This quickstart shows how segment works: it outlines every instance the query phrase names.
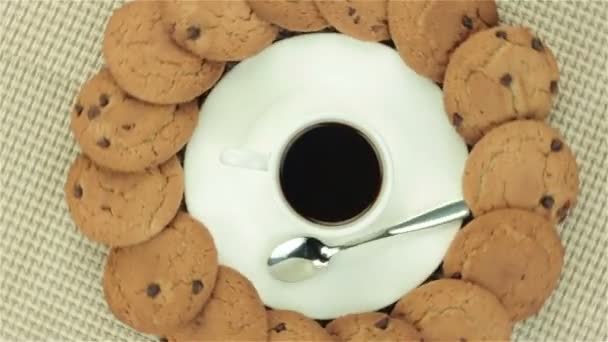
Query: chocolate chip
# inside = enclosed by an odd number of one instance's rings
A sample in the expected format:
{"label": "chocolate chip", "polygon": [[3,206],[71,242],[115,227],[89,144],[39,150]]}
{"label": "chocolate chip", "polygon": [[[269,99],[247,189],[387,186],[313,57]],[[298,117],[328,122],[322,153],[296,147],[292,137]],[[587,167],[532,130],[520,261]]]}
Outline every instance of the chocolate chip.
{"label": "chocolate chip", "polygon": [[462,279],[462,274],[459,272],[455,272],[457,273],[453,273],[451,276],[452,279]]}
{"label": "chocolate chip", "polygon": [[420,341],[421,342],[425,342],[425,339],[424,338],[420,338],[419,342]]}
{"label": "chocolate chip", "polygon": [[377,328],[383,330],[387,329],[389,325],[389,317],[385,317],[376,322],[374,325]]}
{"label": "chocolate chip", "polygon": [[507,40],[507,33],[505,31],[499,30],[500,31],[496,31],[495,36],[498,38],[502,39]]}
{"label": "chocolate chip", "polygon": [[284,323],[280,323],[271,329],[273,330],[278,333],[279,333],[286,330],[286,324]]}
{"label": "chocolate chip", "polygon": [[123,130],[128,131],[132,130],[135,126],[135,124],[134,123],[130,123],[128,124],[123,124],[121,127]]}
{"label": "chocolate chip", "polygon": [[82,198],[83,194],[83,190],[81,186],[78,184],[77,183],[74,187],[73,194],[75,198]]}
{"label": "chocolate chip", "polygon": [[111,143],[107,138],[103,137],[97,141],[97,145],[102,148],[106,148],[110,147]]}
{"label": "chocolate chip", "polygon": [[453,113],[452,119],[452,123],[455,127],[459,127],[462,124],[463,120],[462,116],[458,113]]}
{"label": "chocolate chip", "polygon": [[525,280],[526,276],[524,273],[520,278],[521,281]]}
{"label": "chocolate chip", "polygon": [[541,198],[540,203],[543,207],[547,209],[551,209],[553,207],[554,203],[554,199],[553,197],[549,195],[546,195]]}
{"label": "chocolate chip", "polygon": [[504,86],[509,87],[512,82],[512,77],[509,73],[505,73],[500,79],[500,83]]}
{"label": "chocolate chip", "polygon": [[202,281],[197,279],[198,280],[193,280],[192,285],[192,293],[196,295],[200,293],[203,290],[204,286],[203,282]]}
{"label": "chocolate chip", "polygon": [[557,214],[558,222],[563,222],[567,216],[570,208],[570,201],[566,201],[562,207],[557,211]]}
{"label": "chocolate chip", "polygon": [[531,42],[531,46],[533,49],[538,51],[541,52],[544,50],[544,47],[540,39],[535,37],[536,38],[533,38]]}
{"label": "chocolate chip", "polygon": [[92,120],[99,116],[100,112],[99,108],[96,106],[91,106],[87,112],[87,115],[90,120]]}
{"label": "chocolate chip", "polygon": [[111,207],[107,205],[103,205],[99,208],[103,211],[106,211],[111,213]]}
{"label": "chocolate chip", "polygon": [[557,94],[558,92],[558,82],[554,80],[550,82],[550,92],[553,94]]}
{"label": "chocolate chip", "polygon": [[563,145],[561,141],[562,140],[556,139],[552,139],[550,147],[552,152],[557,152],[561,150]]}
{"label": "chocolate chip", "polygon": [[99,105],[102,107],[104,107],[108,105],[109,103],[109,96],[106,94],[101,94],[99,98]]}
{"label": "chocolate chip", "polygon": [[462,337],[458,340],[461,342],[467,342],[467,339],[463,337]]}
{"label": "chocolate chip", "polygon": [[355,8],[349,6],[347,10],[347,12],[348,16],[352,16],[357,12]]}
{"label": "chocolate chip", "polygon": [[159,342],[168,342],[168,339],[165,337],[160,337],[159,340]]}
{"label": "chocolate chip", "polygon": [[465,15],[462,18],[461,22],[464,27],[470,30],[472,30],[474,27],[473,21],[469,16]]}
{"label": "chocolate chip", "polygon": [[188,27],[186,32],[187,34],[187,38],[191,40],[195,40],[199,38],[201,33],[201,31],[199,27],[197,26],[192,26]]}
{"label": "chocolate chip", "polygon": [[84,109],[82,105],[79,103],[78,103],[74,106],[74,110],[75,112],[77,117],[79,117],[82,113]]}
{"label": "chocolate chip", "polygon": [[357,17],[356,15],[353,19],[353,23],[355,24],[358,24],[359,23],[361,18],[360,17],[358,14]]}
{"label": "chocolate chip", "polygon": [[147,286],[146,293],[149,297],[154,298],[161,292],[160,286],[158,284],[154,283],[151,283]]}

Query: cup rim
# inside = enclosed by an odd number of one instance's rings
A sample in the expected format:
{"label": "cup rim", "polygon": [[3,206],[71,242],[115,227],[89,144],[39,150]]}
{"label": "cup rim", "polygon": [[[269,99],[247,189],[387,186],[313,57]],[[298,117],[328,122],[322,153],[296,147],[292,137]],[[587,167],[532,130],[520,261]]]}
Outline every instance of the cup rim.
{"label": "cup rim", "polygon": [[[301,223],[316,232],[327,234],[334,232],[340,236],[355,233],[370,225],[381,213],[387,204],[392,187],[392,161],[387,146],[379,135],[372,129],[347,117],[342,113],[319,113],[315,118],[308,117],[305,121],[296,125],[284,138],[276,153],[272,153],[269,170],[274,181],[273,187],[283,207]],[[337,123],[352,127],[364,135],[376,153],[382,172],[382,180],[378,194],[373,204],[359,214],[352,218],[336,224],[325,224],[309,220],[296,211],[286,199],[280,183],[280,167],[286,153],[295,139],[310,128],[325,123]]]}

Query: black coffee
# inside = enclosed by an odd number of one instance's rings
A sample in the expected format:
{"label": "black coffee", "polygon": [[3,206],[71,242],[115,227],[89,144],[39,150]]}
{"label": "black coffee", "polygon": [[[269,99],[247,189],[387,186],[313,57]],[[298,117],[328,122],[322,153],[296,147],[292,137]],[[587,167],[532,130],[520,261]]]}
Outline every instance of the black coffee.
{"label": "black coffee", "polygon": [[361,132],[350,126],[334,122],[314,125],[296,137],[288,147],[283,157],[280,173],[280,182],[283,193],[287,201],[295,211],[305,218],[316,223],[334,225],[346,222],[361,215],[373,205],[380,191],[382,182],[382,171],[380,162],[375,149]]}

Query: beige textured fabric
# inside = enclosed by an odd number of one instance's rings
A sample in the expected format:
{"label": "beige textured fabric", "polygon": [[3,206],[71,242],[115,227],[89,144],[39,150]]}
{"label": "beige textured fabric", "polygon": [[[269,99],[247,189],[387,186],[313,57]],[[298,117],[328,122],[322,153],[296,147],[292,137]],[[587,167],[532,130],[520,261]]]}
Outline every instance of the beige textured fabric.
{"label": "beige textured fabric", "polygon": [[[106,19],[118,2],[102,1],[66,1],[0,0],[0,340],[13,341],[38,340],[97,340],[130,341],[150,339],[115,321],[106,308],[102,294],[100,277],[105,253],[104,248],[86,241],[75,229],[67,213],[62,190],[67,168],[77,150],[68,129],[68,114],[78,88],[102,63],[100,55],[101,37]],[[562,131],[576,153],[581,167],[582,191],[579,204],[560,230],[567,250],[565,268],[560,286],[539,316],[517,326],[514,338],[521,340],[556,341],[606,341],[608,275],[606,250],[608,246],[607,166],[608,105],[608,1],[569,1],[548,1],[500,2],[499,7],[503,22],[530,25],[556,53],[562,70],[559,97],[551,118],[551,123]]]}

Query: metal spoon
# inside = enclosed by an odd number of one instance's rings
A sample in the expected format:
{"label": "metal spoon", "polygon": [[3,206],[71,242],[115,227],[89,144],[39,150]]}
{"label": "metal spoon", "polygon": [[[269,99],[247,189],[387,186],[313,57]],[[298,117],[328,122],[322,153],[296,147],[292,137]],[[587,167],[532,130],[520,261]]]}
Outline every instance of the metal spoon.
{"label": "metal spoon", "polygon": [[429,228],[464,218],[469,215],[469,209],[464,201],[458,201],[444,205],[412,218],[404,222],[386,229],[379,234],[365,240],[339,246],[328,246],[316,238],[310,237],[300,237],[291,239],[275,247],[267,261],[269,271],[274,278],[286,282],[296,282],[308,279],[314,276],[319,272],[327,268],[332,257],[342,251],[367,243],[389,237]]}

